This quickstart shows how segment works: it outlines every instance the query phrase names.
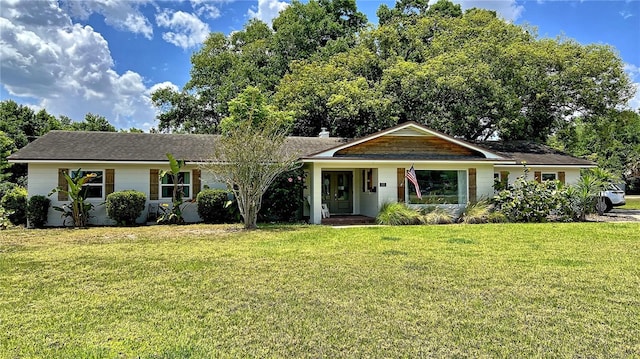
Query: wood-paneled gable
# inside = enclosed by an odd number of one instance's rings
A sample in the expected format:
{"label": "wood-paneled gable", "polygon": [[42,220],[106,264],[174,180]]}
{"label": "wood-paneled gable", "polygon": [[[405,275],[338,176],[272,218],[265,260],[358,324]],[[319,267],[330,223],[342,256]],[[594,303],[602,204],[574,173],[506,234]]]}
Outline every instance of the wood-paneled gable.
{"label": "wood-paneled gable", "polygon": [[435,136],[383,136],[337,151],[335,156],[343,157],[369,155],[378,155],[382,156],[391,154],[396,155],[427,155],[450,156],[458,156],[462,157],[466,156],[485,157],[480,153],[470,149]]}

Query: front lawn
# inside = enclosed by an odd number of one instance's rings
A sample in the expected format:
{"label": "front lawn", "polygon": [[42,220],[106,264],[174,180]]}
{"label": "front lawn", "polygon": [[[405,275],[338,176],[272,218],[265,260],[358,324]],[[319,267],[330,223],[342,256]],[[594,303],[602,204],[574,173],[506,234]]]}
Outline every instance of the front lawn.
{"label": "front lawn", "polygon": [[625,200],[626,204],[618,208],[625,209],[635,209],[640,210],[640,197],[636,196],[632,197],[627,196]]}
{"label": "front lawn", "polygon": [[0,357],[131,357],[154,358],[211,357],[640,357],[640,225],[635,223],[583,223],[579,224],[521,224],[335,228],[316,226],[270,227],[248,233],[229,226],[159,226],[135,228],[109,228],[0,231]]}

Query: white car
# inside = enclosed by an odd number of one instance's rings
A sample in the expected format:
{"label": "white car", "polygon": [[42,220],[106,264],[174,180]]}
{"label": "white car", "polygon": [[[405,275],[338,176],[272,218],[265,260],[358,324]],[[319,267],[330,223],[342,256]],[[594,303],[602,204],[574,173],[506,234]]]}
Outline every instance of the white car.
{"label": "white car", "polygon": [[605,191],[601,192],[601,195],[604,200],[606,207],[605,212],[608,212],[614,207],[622,206],[626,204],[625,197],[625,192],[616,185],[612,183],[609,188]]}

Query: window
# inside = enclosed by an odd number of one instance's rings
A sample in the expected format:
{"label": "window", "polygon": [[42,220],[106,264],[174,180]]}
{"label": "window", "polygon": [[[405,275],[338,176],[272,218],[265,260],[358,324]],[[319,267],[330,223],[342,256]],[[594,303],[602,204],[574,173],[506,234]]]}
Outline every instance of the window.
{"label": "window", "polygon": [[362,191],[365,192],[375,192],[375,188],[373,174],[373,169],[369,169],[365,170],[362,170],[362,178],[363,182]]}
{"label": "window", "polygon": [[557,178],[557,174],[555,173],[542,173],[541,175],[541,179],[543,182],[546,181],[555,181]]}
{"label": "window", "polygon": [[422,196],[422,199],[418,199],[415,189],[411,183],[408,184],[408,203],[417,204],[465,204],[467,200],[467,173],[463,170],[416,170],[416,175]]}
{"label": "window", "polygon": [[80,171],[72,171],[70,176],[74,179],[83,177],[90,174],[94,174],[97,175],[93,178],[88,180],[82,187],[81,195],[87,199],[102,199],[104,191],[104,171],[100,170],[82,170]]}
{"label": "window", "polygon": [[[190,172],[180,172],[178,175],[178,190],[182,190],[183,198],[190,198],[191,194],[191,176]],[[172,198],[173,196],[174,184],[172,175],[166,174],[160,181],[160,187],[161,198]]]}
{"label": "window", "polygon": [[494,172],[494,183],[495,181],[500,182],[501,180],[501,174],[498,172]]}

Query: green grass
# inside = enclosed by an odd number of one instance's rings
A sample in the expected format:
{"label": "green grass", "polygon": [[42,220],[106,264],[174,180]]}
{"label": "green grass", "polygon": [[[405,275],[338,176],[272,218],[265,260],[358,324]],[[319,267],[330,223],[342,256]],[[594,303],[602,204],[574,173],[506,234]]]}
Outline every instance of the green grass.
{"label": "green grass", "polygon": [[584,223],[580,224],[515,224],[334,228],[315,226],[269,227],[249,233],[233,227],[196,225],[175,227],[95,228],[84,230],[0,230],[0,357],[126,358],[247,357],[640,357],[640,224],[630,223]]}
{"label": "green grass", "polygon": [[626,200],[626,204],[623,206],[622,206],[618,208],[625,209],[635,209],[640,210],[640,197],[629,198],[627,195],[625,202]]}

